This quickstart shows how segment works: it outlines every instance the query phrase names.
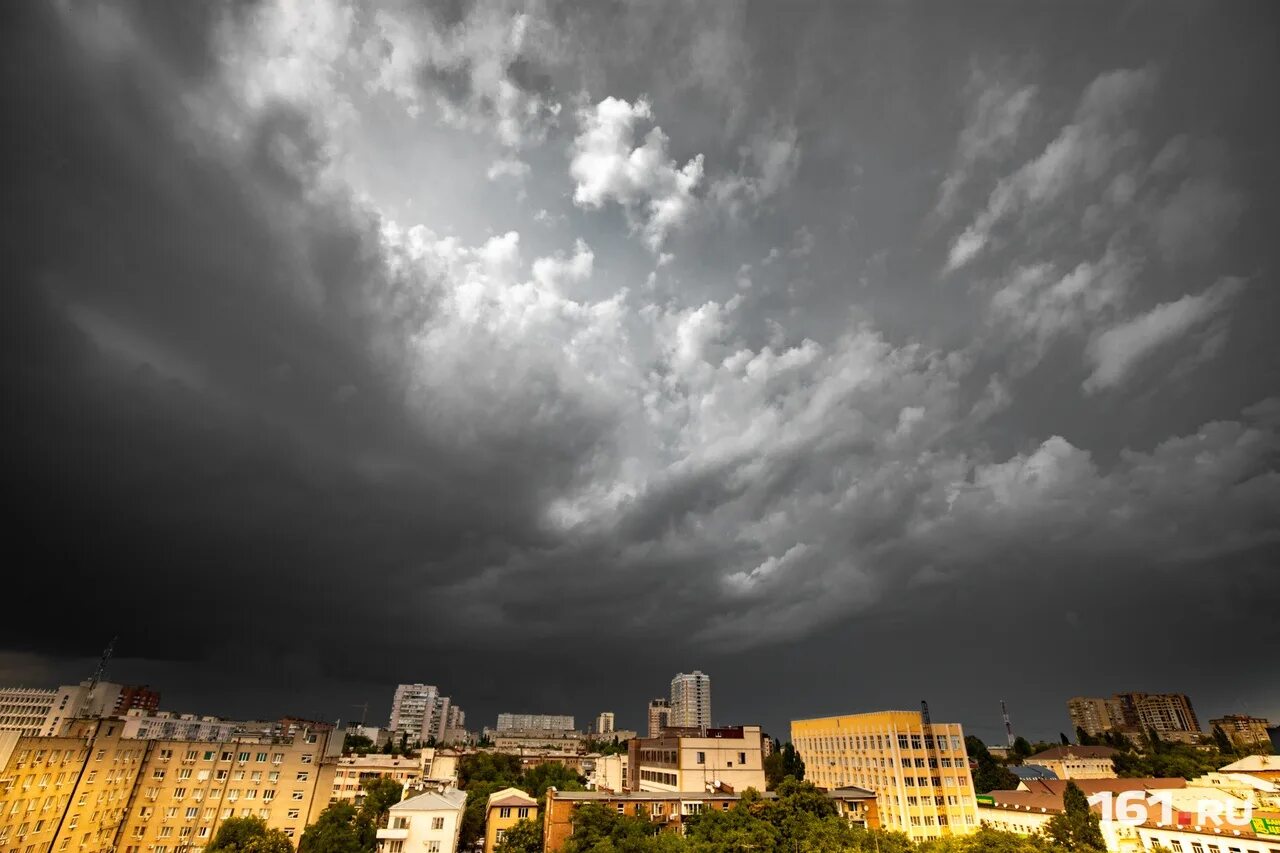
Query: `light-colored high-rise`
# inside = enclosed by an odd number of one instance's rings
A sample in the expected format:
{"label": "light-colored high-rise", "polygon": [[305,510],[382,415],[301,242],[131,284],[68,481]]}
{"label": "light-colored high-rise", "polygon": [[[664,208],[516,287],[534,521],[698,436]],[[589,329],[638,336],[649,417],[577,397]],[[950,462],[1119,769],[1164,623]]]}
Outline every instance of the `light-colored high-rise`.
{"label": "light-colored high-rise", "polygon": [[18,687],[0,687],[0,732],[16,732],[23,735],[35,735],[43,733],[45,723],[53,706],[57,691],[53,689]]}
{"label": "light-colored high-rise", "polygon": [[1172,693],[1153,694],[1136,692],[1116,693],[1109,698],[1074,697],[1068,701],[1068,709],[1073,726],[1094,737],[1113,731],[1144,735],[1153,729],[1161,738],[1195,741],[1202,733],[1198,719],[1188,697],[1184,694]]}
{"label": "light-colored high-rise", "polygon": [[675,727],[707,727],[711,725],[711,692],[710,677],[698,670],[691,673],[678,673],[671,681],[670,716],[670,726]]}
{"label": "light-colored high-rise", "polygon": [[853,785],[877,793],[877,821],[882,828],[904,832],[915,841],[974,832],[978,824],[977,807],[961,725],[950,723],[925,724],[920,711],[886,711],[871,713],[792,721],[791,738],[805,765],[805,779],[829,790]]}
{"label": "light-colored high-rise", "polygon": [[615,730],[615,716],[613,712],[606,711],[599,714],[596,719],[595,734],[609,734]]}
{"label": "light-colored high-rise", "polygon": [[393,696],[389,725],[393,738],[407,736],[409,743],[453,742],[466,736],[463,730],[465,716],[461,709],[447,696],[442,696],[437,686],[419,683],[398,685]]}

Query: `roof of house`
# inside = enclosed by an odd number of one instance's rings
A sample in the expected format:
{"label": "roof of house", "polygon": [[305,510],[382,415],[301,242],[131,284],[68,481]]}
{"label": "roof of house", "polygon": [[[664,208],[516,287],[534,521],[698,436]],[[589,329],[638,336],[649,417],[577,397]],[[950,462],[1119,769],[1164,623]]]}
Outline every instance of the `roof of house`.
{"label": "roof of house", "polygon": [[441,810],[452,811],[461,809],[466,803],[466,793],[456,789],[451,789],[442,793],[430,792],[424,793],[403,801],[392,806],[391,811],[432,811]]}
{"label": "roof of house", "polygon": [[1186,780],[1179,778],[1148,778],[1128,779],[1100,779],[1078,780],[1038,779],[1022,780],[1018,790],[992,791],[985,796],[992,798],[989,806],[1024,811],[1057,812],[1062,810],[1064,793],[1068,784],[1075,784],[1087,796],[1106,791],[1116,793],[1132,790],[1181,789],[1187,786]]}
{"label": "roof of house", "polygon": [[1007,768],[1014,775],[1021,780],[1036,779],[1044,779],[1055,780],[1059,778],[1055,772],[1048,768],[1041,765],[1033,764],[1027,764],[1020,766],[1011,766]]}
{"label": "roof of house", "polygon": [[1270,755],[1251,755],[1220,768],[1221,772],[1235,772],[1248,773],[1262,771],[1280,771],[1280,756]]}
{"label": "roof of house", "polygon": [[488,797],[487,808],[502,807],[525,807],[537,805],[537,800],[518,788],[511,787],[495,792]]}
{"label": "roof of house", "polygon": [[1048,748],[1028,758],[1028,762],[1036,760],[1060,760],[1074,758],[1099,759],[1109,759],[1114,757],[1117,752],[1115,748],[1104,746],[1086,746],[1067,745]]}
{"label": "roof of house", "polygon": [[[691,791],[681,792],[656,792],[636,791],[616,792],[596,790],[592,791],[558,791],[550,788],[549,797],[556,800],[589,802],[594,801],[636,801],[640,802],[682,800],[711,801],[739,801],[742,795],[736,793]],[[874,791],[853,786],[847,786],[829,790],[825,792],[828,797],[839,800],[860,799],[875,799],[876,795]],[[766,791],[759,794],[762,799],[776,799],[776,792]]]}

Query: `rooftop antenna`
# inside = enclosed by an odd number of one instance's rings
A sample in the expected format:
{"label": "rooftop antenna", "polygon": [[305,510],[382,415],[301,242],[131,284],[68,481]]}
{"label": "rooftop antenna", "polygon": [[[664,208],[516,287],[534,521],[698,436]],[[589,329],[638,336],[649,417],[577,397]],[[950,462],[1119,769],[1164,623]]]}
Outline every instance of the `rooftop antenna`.
{"label": "rooftop antenna", "polygon": [[1007,738],[1007,745],[1012,748],[1016,740],[1010,718],[1005,701],[1002,699],[1000,702]]}
{"label": "rooftop antenna", "polygon": [[118,637],[113,637],[102,653],[98,666],[91,678],[88,687],[89,692],[92,693],[105,676],[106,668],[113,654]]}

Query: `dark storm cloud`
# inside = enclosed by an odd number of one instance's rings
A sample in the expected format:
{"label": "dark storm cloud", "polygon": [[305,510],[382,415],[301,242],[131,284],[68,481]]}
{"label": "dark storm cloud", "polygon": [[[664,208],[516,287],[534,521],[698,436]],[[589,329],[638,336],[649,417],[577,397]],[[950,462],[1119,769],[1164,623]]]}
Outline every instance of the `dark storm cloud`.
{"label": "dark storm cloud", "polygon": [[[1005,32],[895,5],[868,9],[627,5],[416,8],[317,4],[292,19],[271,5],[161,11],[111,4],[22,9],[4,35],[10,122],[4,363],[12,601],[55,602],[63,629],[51,635],[45,607],[9,608],[0,629],[8,678],[71,679],[108,636],[121,634],[119,677],[154,681],[184,709],[251,714],[298,711],[350,716],[350,702],[382,704],[395,681],[435,680],[484,725],[495,710],[618,710],[625,725],[678,668],[712,671],[724,721],[761,721],[781,735],[789,717],[932,701],[939,715],[982,725],[1002,697],[1036,734],[1056,734],[1067,695],[1132,688],[1189,690],[1214,712],[1280,701],[1250,679],[1274,655],[1280,435],[1268,314],[1275,304],[1273,249],[1257,237],[1274,208],[1276,172],[1261,151],[1275,125],[1240,118],[1252,106],[1234,94],[1208,118],[1176,108],[1186,77],[1156,36],[1127,50],[1118,39],[1063,67],[1048,31],[1093,39],[1087,14],[1010,21]],[[1277,64],[1247,37],[1237,72],[1205,59],[1197,105]],[[1183,7],[1218,48],[1249,18]],[[494,671],[491,654],[515,647],[557,664],[528,675]],[[1066,149],[1083,154],[1058,171],[1060,197],[1038,187],[1035,165]],[[442,167],[413,157],[453,131],[471,140]],[[487,171],[500,160],[529,200],[489,195]],[[454,233],[446,210],[497,223],[488,234]],[[1132,98],[1102,122],[1090,91]],[[1222,656],[1203,637],[1230,634],[1252,653]],[[364,168],[390,170],[395,189],[367,193]],[[985,240],[970,260],[948,263],[964,233]],[[435,218],[386,212],[426,195]]]}

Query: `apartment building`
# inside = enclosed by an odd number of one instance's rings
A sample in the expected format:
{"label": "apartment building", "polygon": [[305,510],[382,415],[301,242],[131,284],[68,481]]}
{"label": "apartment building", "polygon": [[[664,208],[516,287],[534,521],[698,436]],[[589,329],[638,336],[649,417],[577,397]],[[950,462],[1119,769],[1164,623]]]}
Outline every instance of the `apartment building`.
{"label": "apartment building", "polygon": [[1144,735],[1153,729],[1162,739],[1196,743],[1203,732],[1190,700],[1185,694],[1128,692],[1115,694],[1109,698],[1074,697],[1068,701],[1068,709],[1073,725],[1094,737],[1113,731],[1134,735]]}
{"label": "apartment building", "polygon": [[1118,699],[1083,697],[1072,697],[1067,703],[1069,716],[1074,730],[1082,730],[1091,737],[1099,737],[1109,732],[1126,729],[1123,709]]}
{"label": "apartment building", "polygon": [[919,711],[887,711],[791,721],[791,739],[806,765],[806,778],[829,790],[855,785],[877,793],[877,817],[880,827],[905,833],[915,841],[971,833],[977,826],[977,810],[962,727],[954,723],[925,724]]}
{"label": "apartment building", "polygon": [[18,687],[2,687],[0,691],[0,732],[15,732],[21,735],[36,735],[41,733],[52,709],[57,691],[53,689]]}
{"label": "apartment building", "polygon": [[294,839],[328,802],[334,780],[329,731],[303,731],[293,738],[237,738],[222,742],[125,738],[123,720],[108,718],[67,721],[58,737],[0,734],[0,849],[30,853],[168,853],[177,850],[199,852],[227,817],[257,816]]}
{"label": "apartment building", "polygon": [[231,817],[258,817],[296,842],[304,827],[328,805],[334,785],[336,734],[330,729],[301,729],[292,737],[238,737],[222,742],[167,740],[146,741],[150,747],[136,786],[117,848],[123,853],[167,853],[181,849],[197,852],[215,835],[221,822]]}
{"label": "apartment building", "polygon": [[669,725],[673,727],[690,728],[711,726],[711,678],[697,669],[691,673],[678,673],[671,681]]}
{"label": "apartment building", "polygon": [[762,792],[767,787],[763,767],[762,733],[759,726],[669,729],[657,738],[635,738],[628,741],[627,790],[653,792],[705,792],[709,791],[740,792],[750,787]]}
{"label": "apartment building", "polygon": [[670,719],[671,706],[669,699],[659,698],[650,700],[647,710],[647,737],[656,738],[662,734],[662,730],[671,724]]}
{"label": "apartment building", "polygon": [[1026,765],[1042,767],[1050,771],[1060,780],[1077,779],[1109,779],[1116,778],[1113,759],[1117,751],[1109,747],[1099,746],[1061,746],[1044,750],[1026,759]]}
{"label": "apartment building", "polygon": [[457,849],[463,813],[466,802],[466,793],[455,789],[438,792],[427,792],[403,801],[391,807],[387,827],[377,829],[377,852],[382,853],[452,853]]}
{"label": "apartment building", "polygon": [[334,773],[331,801],[351,801],[357,804],[363,800],[364,793],[363,784],[366,780],[381,778],[391,778],[403,786],[415,784],[423,778],[423,764],[419,758],[372,753],[367,755],[339,756]]}
{"label": "apartment building", "polygon": [[10,732],[0,735],[0,849],[30,853],[111,853],[117,849],[137,781],[144,769],[150,743],[122,738],[119,721],[93,720],[68,723],[61,736],[33,736]]}
{"label": "apartment building", "polygon": [[1228,737],[1235,743],[1248,748],[1271,746],[1270,723],[1267,719],[1254,717],[1246,715],[1226,715],[1222,717],[1210,720],[1211,730],[1221,728]]}
{"label": "apartment building", "polygon": [[507,831],[520,820],[537,820],[539,810],[537,800],[518,788],[508,788],[495,792],[487,798],[484,853],[493,853]]}
{"label": "apartment building", "polygon": [[514,731],[575,731],[574,717],[569,715],[522,714],[509,713],[500,713],[497,718],[496,730],[499,732]]}
{"label": "apartment building", "polygon": [[223,741],[232,739],[244,724],[209,716],[199,716],[192,714],[176,714],[172,712],[149,712],[139,709],[132,709],[121,717],[124,727],[124,738],[206,741]]}
{"label": "apartment building", "polygon": [[465,713],[446,696],[442,695],[436,686],[419,683],[398,685],[394,693],[389,724],[392,738],[407,736],[410,745],[434,741],[438,743],[451,743],[465,740]]}
{"label": "apartment building", "polygon": [[606,711],[599,714],[596,719],[595,728],[595,734],[600,735],[605,735],[611,733],[615,730],[615,713]]}
{"label": "apartment building", "polygon": [[[573,832],[573,819],[577,809],[594,802],[623,815],[645,818],[658,825],[661,831],[683,833],[683,822],[690,816],[712,810],[728,811],[740,800],[741,793],[686,792],[682,793],[593,791],[583,792],[559,792],[553,788],[547,791],[543,829],[543,850],[549,853],[560,850]],[[873,825],[876,798],[873,792],[855,788],[847,788],[827,793],[835,803],[839,814],[851,822],[863,826]],[[777,797],[773,792],[764,792],[760,795],[765,799]]]}

